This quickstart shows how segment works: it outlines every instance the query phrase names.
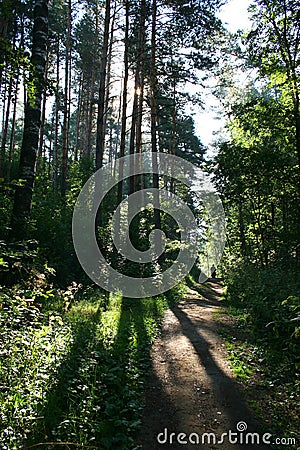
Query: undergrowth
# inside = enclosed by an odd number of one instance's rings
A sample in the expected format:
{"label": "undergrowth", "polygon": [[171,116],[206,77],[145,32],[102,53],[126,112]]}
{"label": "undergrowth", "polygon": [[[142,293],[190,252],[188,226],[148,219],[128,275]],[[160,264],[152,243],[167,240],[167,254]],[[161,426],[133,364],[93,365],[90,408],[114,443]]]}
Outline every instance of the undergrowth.
{"label": "undergrowth", "polygon": [[[225,291],[223,303],[226,308],[223,315],[218,315],[217,319],[220,323],[220,333],[225,337],[229,361],[238,381],[244,385],[248,401],[255,413],[274,435],[290,438],[299,438],[299,428],[300,414],[298,401],[300,392],[299,369],[300,371],[299,346],[300,281],[296,274],[287,272],[283,273],[278,269],[261,270],[248,266],[246,270],[237,270],[227,275]],[[275,446],[277,450],[288,447]],[[290,445],[290,449],[297,449],[297,446]]]}
{"label": "undergrowth", "polygon": [[147,299],[127,299],[117,295],[106,296],[100,290],[90,289],[80,293],[80,287],[73,283],[66,291],[45,287],[27,289],[19,287],[1,289],[0,305],[0,338],[1,352],[0,379],[0,416],[1,420],[0,439],[2,450],[14,450],[34,448],[45,449],[87,447],[87,448],[128,450],[134,447],[134,436],[140,424],[140,416],[142,405],[141,396],[145,375],[149,369],[149,354],[151,345],[159,330],[159,324],[171,298],[176,297],[176,290],[165,296]]}

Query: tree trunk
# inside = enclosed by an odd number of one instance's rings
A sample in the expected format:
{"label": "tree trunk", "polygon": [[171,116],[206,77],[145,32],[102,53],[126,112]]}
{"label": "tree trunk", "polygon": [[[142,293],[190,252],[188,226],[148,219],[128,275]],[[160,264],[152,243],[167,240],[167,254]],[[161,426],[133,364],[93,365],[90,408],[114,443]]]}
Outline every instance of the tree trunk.
{"label": "tree trunk", "polygon": [[6,145],[7,141],[8,129],[12,99],[13,77],[11,77],[9,83],[8,94],[6,110],[2,133],[2,138],[0,154],[0,178],[4,178],[5,155],[6,151]]}
{"label": "tree trunk", "polygon": [[68,146],[69,124],[69,85],[70,71],[71,49],[71,33],[72,9],[71,0],[68,0],[67,34],[66,44],[65,51],[66,52],[65,59],[65,75],[64,98],[64,106],[62,136],[62,169],[61,192],[63,198],[66,193],[66,185],[68,165]]}
{"label": "tree trunk", "polygon": [[19,179],[22,180],[16,188],[12,216],[10,237],[13,239],[23,239],[26,234],[26,230],[30,216],[32,205],[32,198],[34,185],[36,160],[38,148],[41,119],[41,109],[42,95],[44,88],[44,83],[47,54],[48,20],[48,0],[36,0],[34,10],[34,21],[31,62],[32,70],[30,82],[34,85],[34,93],[29,98],[25,108],[24,127],[23,137],[20,156],[19,173]]}
{"label": "tree trunk", "polygon": [[[136,77],[135,75],[136,80],[135,84],[132,111],[131,124],[130,135],[129,152],[132,156],[132,158],[135,153],[135,149],[136,129],[137,118],[138,104],[138,80],[137,82],[138,76],[136,71]],[[135,177],[133,176],[129,178],[129,194],[132,194],[134,191],[134,181]]]}
{"label": "tree trunk", "polygon": [[45,129],[46,111],[46,105],[47,97],[45,91],[43,95],[42,106],[42,113],[41,124],[40,133],[39,144],[37,162],[37,171],[39,171],[40,165],[43,167],[44,163],[42,164],[43,153],[44,147],[44,133]]}
{"label": "tree trunk", "polygon": [[[20,34],[20,49],[26,50],[25,49],[26,45],[25,44],[25,21],[24,14],[21,14]],[[25,81],[27,76],[26,70],[26,65],[23,65],[22,68],[23,88],[23,97],[24,105],[26,105],[27,101],[27,92],[26,85]]]}
{"label": "tree trunk", "polygon": [[76,127],[76,132],[75,147],[74,160],[78,162],[79,139],[80,135],[81,123],[82,101],[83,85],[83,74],[81,74],[80,77],[79,85],[78,102],[77,110]]}
{"label": "tree trunk", "polygon": [[[120,151],[120,158],[125,156],[126,135],[127,101],[127,93],[129,70],[128,52],[129,22],[129,1],[127,0],[125,4],[125,15],[126,13],[125,22],[124,50],[124,83],[123,88],[122,111],[121,128]],[[118,185],[117,204],[121,203],[122,199],[123,181],[120,181]],[[123,178],[123,164],[120,164],[119,171],[119,179]]]}
{"label": "tree trunk", "polygon": [[[176,79],[174,74],[173,87],[173,99],[174,105],[173,103],[172,124],[172,132],[171,139],[170,154],[175,156],[176,152],[177,140],[177,117],[176,96]],[[172,176],[170,183],[170,191],[175,194],[175,186],[174,179]],[[174,171],[174,165],[172,161],[171,175],[173,175]]]}
{"label": "tree trunk", "polygon": [[[136,163],[137,167],[140,167],[140,155],[142,151],[142,125],[143,115],[144,93],[144,58],[142,54],[141,57],[139,79],[139,95],[137,107],[137,111],[136,134]],[[136,175],[134,183],[134,190],[135,192],[140,189],[141,185],[141,179],[142,175]],[[143,50],[145,43],[145,21],[143,24],[142,36],[143,40],[141,47]]]}
{"label": "tree trunk", "polygon": [[6,42],[7,32],[8,30],[9,14],[11,14],[11,4],[10,0],[3,0],[2,3],[2,9],[0,17],[0,90],[1,92],[2,82],[2,77],[5,59],[6,47],[7,43]]}
{"label": "tree trunk", "polygon": [[[143,63],[145,48],[144,49],[145,37],[146,4],[145,0],[141,0],[139,29],[138,43],[136,63],[135,74],[134,97],[133,101],[132,114],[132,119],[130,137],[130,142],[129,149],[130,155],[135,155],[137,148],[137,140],[140,144],[141,140],[140,130],[138,128],[139,106],[143,103],[142,96],[142,86],[141,82],[144,76],[142,72],[144,64]],[[129,195],[135,191],[136,177],[129,177]]]}
{"label": "tree trunk", "polygon": [[2,114],[1,121],[2,129],[4,128],[5,118],[6,108],[7,90],[7,80],[5,80],[4,87],[3,100]]}
{"label": "tree trunk", "polygon": [[[156,0],[153,0],[152,7],[152,24],[151,47],[151,69],[150,80],[151,122],[151,146],[152,154],[153,176],[153,188],[156,189],[154,196],[154,222],[155,228],[161,229],[160,203],[159,192],[159,176],[157,172],[158,168],[157,151],[157,116],[156,93],[156,81],[157,83],[156,74],[156,29],[157,11],[157,7]],[[157,248],[160,248],[159,243],[158,243]]]}
{"label": "tree trunk", "polygon": [[116,4],[115,4],[110,26],[110,32],[109,45],[107,59],[107,75],[106,79],[105,98],[104,116],[103,123],[103,129],[104,137],[106,134],[107,124],[108,112],[110,92],[111,68],[112,56],[113,44],[114,32],[116,13]]}
{"label": "tree trunk", "polygon": [[9,147],[9,151],[7,167],[7,181],[9,182],[11,178],[11,167],[13,159],[14,152],[15,138],[14,139],[15,133],[15,129],[17,113],[18,90],[19,88],[19,70],[18,70],[16,79],[15,92],[13,102],[13,112],[11,130],[10,142]]}
{"label": "tree trunk", "polygon": [[[53,191],[57,194],[58,186],[58,145],[59,123],[59,87],[57,90],[55,97],[55,110],[54,129],[53,152]],[[59,80],[60,78],[60,40],[58,36],[57,43],[56,68],[56,79]]]}
{"label": "tree trunk", "polygon": [[86,141],[86,145],[84,149],[83,148],[83,153],[85,157],[90,158],[91,153],[92,139],[93,118],[94,108],[94,99],[95,77],[95,63],[94,61],[94,66],[92,69],[92,75],[90,85],[90,90],[88,102],[87,107],[87,118]]}
{"label": "tree trunk", "polygon": [[108,49],[109,37],[110,15],[110,8],[111,2],[110,0],[106,0],[105,7],[105,14],[104,29],[103,42],[101,56],[100,74],[98,106],[97,127],[96,150],[96,170],[102,167],[103,163],[103,159],[105,143],[105,125],[104,121],[105,109],[105,93],[107,70],[107,63]]}

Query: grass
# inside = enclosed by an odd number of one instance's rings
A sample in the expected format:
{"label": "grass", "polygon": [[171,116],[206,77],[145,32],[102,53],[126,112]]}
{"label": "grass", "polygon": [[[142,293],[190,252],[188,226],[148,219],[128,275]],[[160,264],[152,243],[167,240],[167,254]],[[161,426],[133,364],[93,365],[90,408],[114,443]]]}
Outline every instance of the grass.
{"label": "grass", "polygon": [[[253,373],[253,367],[250,365],[252,360],[248,350],[249,350],[248,345],[245,343],[237,345],[227,341],[226,343],[226,347],[229,355],[228,358],[231,364],[232,369],[238,381],[247,382]],[[240,356],[243,355],[243,358]]]}
{"label": "grass", "polygon": [[[266,431],[272,432],[274,436],[286,438],[296,438],[299,446],[299,422],[300,414],[298,401],[300,392],[299,378],[295,377],[294,368],[290,362],[289,353],[283,351],[277,346],[260,338],[250,324],[248,312],[244,308],[228,307],[214,317],[219,324],[219,332],[226,340],[226,346],[230,365],[238,381],[243,385],[247,401],[254,414],[266,427]],[[300,448],[289,443],[288,448],[286,445],[271,447],[279,450],[289,448],[290,450]]]}
{"label": "grass", "polygon": [[116,449],[134,449],[134,436],[139,427],[144,380],[149,368],[150,349],[153,341],[159,332],[160,321],[172,298],[176,296],[175,291],[167,297],[163,296],[149,299],[127,299],[117,295],[106,296],[99,291],[90,290],[79,297],[75,295],[76,288],[71,286],[66,292],[53,291],[28,299],[22,290],[2,290],[0,304],[0,335],[2,363],[0,367],[0,416],[1,420],[0,439],[3,450],[71,448]]}

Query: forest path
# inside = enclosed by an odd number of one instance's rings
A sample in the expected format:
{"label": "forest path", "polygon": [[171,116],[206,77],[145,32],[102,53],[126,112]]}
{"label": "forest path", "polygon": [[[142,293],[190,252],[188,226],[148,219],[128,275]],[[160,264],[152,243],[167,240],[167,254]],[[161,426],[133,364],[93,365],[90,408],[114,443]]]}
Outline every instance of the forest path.
{"label": "forest path", "polygon": [[[218,325],[213,316],[220,308],[220,300],[222,293],[222,286],[215,280],[211,280],[203,285],[198,285],[188,291],[180,303],[166,312],[162,327],[162,334],[155,342],[152,351],[152,372],[148,379],[145,395],[145,407],[143,413],[142,430],[138,440],[138,447],[144,450],[167,449],[191,449],[200,448],[204,450],[219,449],[225,450],[264,449],[264,445],[251,445],[231,444],[226,436],[223,443],[213,442],[213,435],[208,444],[208,437],[202,442],[202,433],[214,433],[218,442],[221,438],[222,433],[237,432],[237,424],[244,421],[247,425],[247,432],[243,432],[244,438],[247,433],[257,432],[258,424],[249,411],[243,399],[243,395],[226,360],[226,352],[224,340],[217,332]],[[180,436],[179,441],[193,441],[178,444],[178,433],[185,433],[186,437]],[[197,433],[201,442],[196,446],[197,436],[190,433]],[[160,443],[156,439],[160,433]],[[169,436],[176,432],[176,436]]]}

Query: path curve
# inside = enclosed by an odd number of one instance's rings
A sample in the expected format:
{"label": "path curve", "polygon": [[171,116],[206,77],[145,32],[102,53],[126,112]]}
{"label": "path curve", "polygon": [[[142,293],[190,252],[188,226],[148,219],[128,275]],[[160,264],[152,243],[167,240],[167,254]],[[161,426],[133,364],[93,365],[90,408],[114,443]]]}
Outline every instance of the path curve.
{"label": "path curve", "polygon": [[[226,360],[225,340],[217,333],[217,324],[212,315],[219,309],[222,287],[215,279],[206,283],[190,289],[180,303],[166,312],[163,323],[161,336],[154,344],[151,355],[152,365],[152,372],[148,380],[145,395],[145,407],[143,412],[142,429],[136,446],[144,450],[167,449],[199,449],[208,450],[217,449],[224,450],[263,449],[271,447],[262,445],[245,445],[246,433],[258,432],[258,423],[252,416],[243,399],[243,395]],[[223,432],[237,432],[238,422],[245,422],[248,430],[243,434],[244,444],[230,444],[226,436],[223,443],[214,442],[213,435],[202,437],[203,433],[214,433],[218,442]],[[186,436],[180,436],[178,441],[178,433],[185,433]],[[239,432],[236,439],[241,440]],[[196,445],[198,435],[200,444]],[[230,442],[236,438],[233,434]]]}

